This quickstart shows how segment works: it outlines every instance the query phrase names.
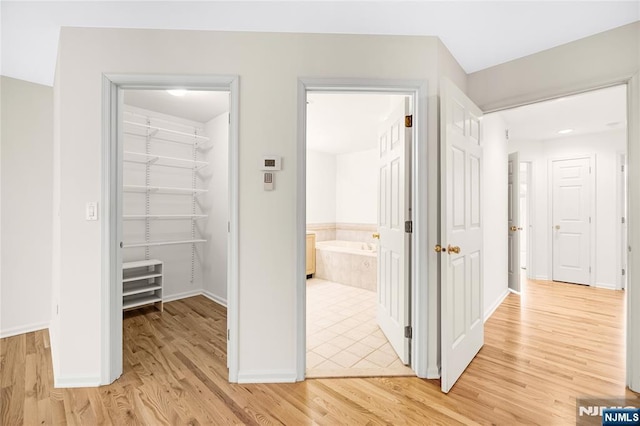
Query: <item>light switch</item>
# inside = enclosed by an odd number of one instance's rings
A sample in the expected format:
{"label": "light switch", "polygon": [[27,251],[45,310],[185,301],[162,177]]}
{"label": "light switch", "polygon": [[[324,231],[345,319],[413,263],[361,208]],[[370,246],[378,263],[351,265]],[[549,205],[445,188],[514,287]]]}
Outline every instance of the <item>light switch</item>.
{"label": "light switch", "polygon": [[87,202],[86,205],[86,220],[89,221],[97,221],[98,219],[98,203],[96,202]]}

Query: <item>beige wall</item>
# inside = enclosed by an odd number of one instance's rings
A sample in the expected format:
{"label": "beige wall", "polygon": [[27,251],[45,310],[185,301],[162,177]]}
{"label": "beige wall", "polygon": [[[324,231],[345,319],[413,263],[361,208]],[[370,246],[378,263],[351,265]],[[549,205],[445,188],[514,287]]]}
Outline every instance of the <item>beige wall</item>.
{"label": "beige wall", "polygon": [[[83,216],[85,201],[100,200],[101,134],[101,73],[212,74],[236,74],[240,76],[239,180],[240,184],[239,373],[247,377],[288,377],[296,369],[295,312],[295,239],[297,128],[297,82],[299,77],[393,79],[421,80],[429,83],[430,114],[437,113],[430,101],[437,98],[438,47],[436,38],[423,37],[238,33],[62,28],[56,84],[59,124],[58,146],[60,154],[59,182],[60,224],[60,259],[59,292],[60,314],[56,338],[60,375],[67,381],[80,380],[87,383],[100,375],[101,359],[100,276],[101,242],[99,222],[85,222]],[[284,168],[278,174],[278,186],[274,192],[263,192],[257,166],[259,158],[266,153],[282,155]],[[428,188],[436,198],[437,179],[430,179]],[[430,209],[429,224],[436,223],[436,209]],[[438,152],[433,137],[429,143],[429,153]],[[426,110],[416,121],[423,125],[427,122]],[[437,157],[430,154],[429,161],[437,163]],[[82,344],[82,354],[76,350]]]}
{"label": "beige wall", "polygon": [[591,89],[598,85],[626,80],[639,70],[640,21],[622,27],[586,38],[503,64],[470,74],[468,78],[468,95],[484,112],[533,102],[547,98]]}
{"label": "beige wall", "polygon": [[51,314],[51,262],[52,222],[53,116],[53,88],[6,77],[1,77],[0,84],[1,106],[1,178],[1,227],[0,337],[22,333],[48,327]]}

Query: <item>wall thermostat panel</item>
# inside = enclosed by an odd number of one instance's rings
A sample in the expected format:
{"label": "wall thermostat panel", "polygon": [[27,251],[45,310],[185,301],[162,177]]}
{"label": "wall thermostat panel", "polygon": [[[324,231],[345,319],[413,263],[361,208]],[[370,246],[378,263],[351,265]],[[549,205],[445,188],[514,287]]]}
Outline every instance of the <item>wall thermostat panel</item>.
{"label": "wall thermostat panel", "polygon": [[260,170],[269,171],[277,171],[281,170],[281,156],[264,156],[261,160],[260,166]]}

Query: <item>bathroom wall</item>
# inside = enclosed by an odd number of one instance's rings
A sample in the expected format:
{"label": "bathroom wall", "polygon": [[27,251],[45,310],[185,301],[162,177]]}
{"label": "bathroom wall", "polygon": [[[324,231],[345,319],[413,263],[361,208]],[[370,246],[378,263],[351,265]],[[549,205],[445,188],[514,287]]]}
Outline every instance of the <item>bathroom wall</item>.
{"label": "bathroom wall", "polygon": [[337,223],[362,224],[377,224],[377,198],[379,157],[377,148],[364,151],[337,155],[336,180],[336,211],[335,215]]}

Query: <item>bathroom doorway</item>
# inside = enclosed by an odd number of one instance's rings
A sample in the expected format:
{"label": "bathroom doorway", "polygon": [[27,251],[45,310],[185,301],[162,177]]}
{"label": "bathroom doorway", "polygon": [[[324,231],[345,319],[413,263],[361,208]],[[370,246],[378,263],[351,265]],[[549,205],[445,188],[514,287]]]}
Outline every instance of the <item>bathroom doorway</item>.
{"label": "bathroom doorway", "polygon": [[[412,112],[411,97],[403,94],[379,93],[311,92],[307,94],[306,159],[306,378],[325,377],[404,375],[416,375],[409,366],[410,340],[405,338],[403,318],[407,318],[410,324],[409,291],[397,291],[403,288],[400,270],[409,264],[410,252],[401,205],[410,206],[411,190],[411,123],[404,120]],[[397,147],[402,147],[402,153],[390,153]],[[392,249],[392,244],[400,247],[399,252]]]}

